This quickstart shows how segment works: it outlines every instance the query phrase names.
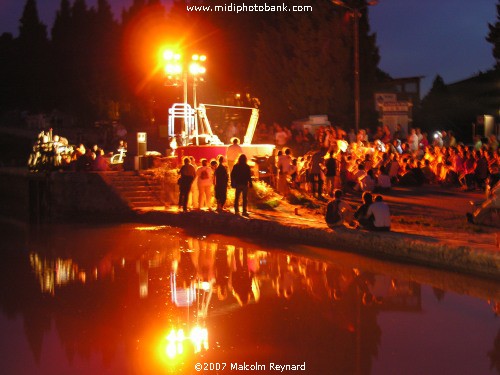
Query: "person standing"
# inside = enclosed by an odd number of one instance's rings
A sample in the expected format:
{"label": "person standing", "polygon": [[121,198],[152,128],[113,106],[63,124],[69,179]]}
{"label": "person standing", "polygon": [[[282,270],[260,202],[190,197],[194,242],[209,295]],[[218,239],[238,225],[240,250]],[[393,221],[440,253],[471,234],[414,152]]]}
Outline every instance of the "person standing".
{"label": "person standing", "polygon": [[289,138],[289,136],[285,130],[282,126],[276,123],[275,122],[274,126],[276,130],[275,137],[275,143],[276,147],[280,150],[284,148],[286,145]]}
{"label": "person standing", "polygon": [[240,141],[237,137],[233,137],[231,140],[231,145],[227,147],[226,155],[226,159],[228,163],[228,168],[230,173],[231,172],[234,165],[240,154],[243,154],[243,150],[239,143],[240,143]]}
{"label": "person standing", "polygon": [[191,187],[196,175],[196,171],[194,167],[190,162],[190,158],[186,156],[183,160],[184,165],[180,168],[179,173],[180,176],[178,181],[180,193],[179,194],[179,200],[178,204],[180,210],[181,207],[185,213],[187,210],[187,205],[190,191]]}
{"label": "person standing", "polygon": [[411,132],[408,138],[408,140],[410,151],[412,154],[418,150],[419,146],[419,141],[418,136],[415,129],[411,129]]}
{"label": "person standing", "polygon": [[310,169],[310,174],[309,174],[311,185],[311,190],[313,197],[316,193],[319,200],[324,199],[322,195],[323,191],[323,175],[322,177],[323,170],[324,156],[326,152],[325,148],[321,148],[312,155]]}
{"label": "person standing", "polygon": [[215,196],[217,203],[217,212],[222,212],[227,199],[227,192],[229,177],[227,166],[223,164],[224,162],[224,158],[221,154],[218,159],[219,163],[214,173],[215,191]]}
{"label": "person standing", "polygon": [[277,185],[279,193],[286,197],[289,193],[288,177],[290,173],[292,162],[291,152],[290,148],[285,148],[283,153],[278,157],[277,165],[278,173],[278,183]]}
{"label": "person standing", "polygon": [[242,204],[243,216],[248,216],[247,207],[248,190],[251,186],[252,188],[251,171],[250,167],[247,163],[247,158],[245,154],[241,154],[238,159],[232,170],[230,175],[231,179],[231,185],[235,190],[234,206],[235,214],[239,214],[239,199],[242,195]]}
{"label": "person standing", "polygon": [[328,193],[330,197],[333,197],[334,184],[335,178],[337,174],[337,161],[334,155],[334,151],[329,151],[329,157],[325,162],[325,171],[326,189],[327,195]]}
{"label": "person standing", "polygon": [[210,211],[211,207],[211,195],[213,183],[213,172],[212,168],[208,164],[208,160],[204,158],[200,160],[202,165],[196,170],[198,193],[199,191],[198,200],[198,208],[200,209],[205,205]]}

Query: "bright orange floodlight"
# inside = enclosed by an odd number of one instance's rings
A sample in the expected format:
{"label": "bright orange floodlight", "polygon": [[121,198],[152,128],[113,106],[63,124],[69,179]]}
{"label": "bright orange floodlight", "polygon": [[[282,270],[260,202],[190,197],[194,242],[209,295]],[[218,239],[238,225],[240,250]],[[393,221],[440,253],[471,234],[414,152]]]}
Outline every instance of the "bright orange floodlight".
{"label": "bright orange floodlight", "polygon": [[198,75],[206,73],[206,68],[195,62],[194,62],[190,64],[189,68],[189,72],[193,75]]}
{"label": "bright orange floodlight", "polygon": [[163,51],[162,56],[165,61],[180,61],[182,56],[181,55],[180,53],[167,49]]}
{"label": "bright orange floodlight", "polygon": [[173,63],[169,63],[165,65],[165,73],[169,75],[180,75],[182,72],[182,66],[179,64]]}
{"label": "bright orange floodlight", "polygon": [[163,59],[167,61],[173,60],[174,58],[174,54],[173,52],[169,50],[165,50],[163,53]]}

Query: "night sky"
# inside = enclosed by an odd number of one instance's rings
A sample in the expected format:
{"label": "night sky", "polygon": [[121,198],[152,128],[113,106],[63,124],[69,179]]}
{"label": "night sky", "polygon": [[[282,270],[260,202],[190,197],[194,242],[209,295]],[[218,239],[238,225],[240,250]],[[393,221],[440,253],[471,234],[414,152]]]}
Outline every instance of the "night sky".
{"label": "night sky", "polygon": [[[441,75],[447,84],[471,77],[480,71],[485,71],[493,67],[492,46],[484,40],[488,33],[488,23],[496,23],[496,0],[379,0],[379,4],[370,8],[370,19],[372,31],[377,33],[377,42],[380,49],[381,59],[380,68],[395,78],[415,76],[425,76],[422,82],[422,93],[426,94],[437,74]],[[0,0],[0,32],[10,32],[17,36],[19,23],[25,0]],[[50,31],[60,0],[37,0],[40,17]],[[118,19],[122,9],[131,5],[133,0],[109,0]],[[263,3],[263,1],[246,0],[246,4]],[[241,4],[243,0],[228,0],[228,3]],[[97,0],[86,0],[89,6],[95,5]],[[168,4],[169,0],[163,0],[163,4]]]}

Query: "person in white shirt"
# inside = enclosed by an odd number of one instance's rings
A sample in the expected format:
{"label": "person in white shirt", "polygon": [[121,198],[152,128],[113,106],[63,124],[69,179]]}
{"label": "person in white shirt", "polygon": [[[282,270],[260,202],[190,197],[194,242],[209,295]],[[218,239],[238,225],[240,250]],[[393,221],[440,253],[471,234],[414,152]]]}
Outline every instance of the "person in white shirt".
{"label": "person in white shirt", "polygon": [[359,179],[359,184],[361,191],[366,192],[366,191],[371,192],[373,192],[375,188],[375,180],[373,172],[373,170],[369,169],[366,175]]}
{"label": "person in white shirt", "polygon": [[232,144],[227,148],[226,154],[226,158],[228,165],[229,173],[231,172],[234,165],[239,156],[239,155],[243,153],[243,150],[239,143],[240,143],[240,140],[236,137],[235,137],[231,140]]}
{"label": "person in white shirt", "polygon": [[377,176],[376,189],[380,191],[386,191],[390,190],[392,185],[391,182],[390,176],[388,175],[384,169],[381,169],[379,175]]}
{"label": "person in white shirt", "polygon": [[210,211],[211,207],[212,194],[213,178],[213,172],[212,168],[208,164],[207,159],[201,159],[202,164],[196,171],[197,183],[199,195],[198,198],[198,208],[200,209],[205,205]]}
{"label": "person in white shirt", "polygon": [[382,196],[378,195],[375,199],[375,202],[370,205],[366,214],[366,218],[369,218],[372,214],[374,218],[373,227],[372,229],[376,231],[390,231],[391,219],[389,207],[383,200]]}
{"label": "person in white shirt", "polygon": [[418,136],[415,129],[412,129],[409,138],[408,136],[408,141],[410,149],[410,150],[412,153],[418,150],[419,142]]}
{"label": "person in white shirt", "polygon": [[275,143],[278,149],[282,149],[286,144],[289,138],[289,136],[282,126],[278,124],[275,124],[276,131],[275,136]]}
{"label": "person in white shirt", "polygon": [[360,163],[358,167],[357,171],[354,172],[353,176],[354,182],[355,180],[354,190],[359,191],[361,190],[361,186],[360,181],[362,181],[367,175],[367,173],[365,169],[365,165],[362,163]]}

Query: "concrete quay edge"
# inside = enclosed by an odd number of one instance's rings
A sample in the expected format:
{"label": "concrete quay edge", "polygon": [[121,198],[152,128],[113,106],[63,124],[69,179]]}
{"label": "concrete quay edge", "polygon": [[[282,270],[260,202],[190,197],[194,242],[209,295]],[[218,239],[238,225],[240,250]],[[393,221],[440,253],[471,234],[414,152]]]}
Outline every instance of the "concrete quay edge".
{"label": "concrete quay edge", "polygon": [[198,211],[183,213],[164,211],[142,210],[136,212],[135,219],[141,222],[178,227],[191,228],[223,234],[240,236],[244,238],[271,239],[275,242],[281,241],[305,245],[309,245],[369,256],[375,258],[413,264],[497,280],[500,280],[500,251],[489,251],[474,249],[469,246],[454,246],[440,242],[433,237],[419,236],[398,232],[370,232],[362,230],[355,230],[342,227],[333,230],[327,227],[321,227],[309,226],[291,221],[281,222],[257,217],[245,218],[229,213],[202,212]]}

